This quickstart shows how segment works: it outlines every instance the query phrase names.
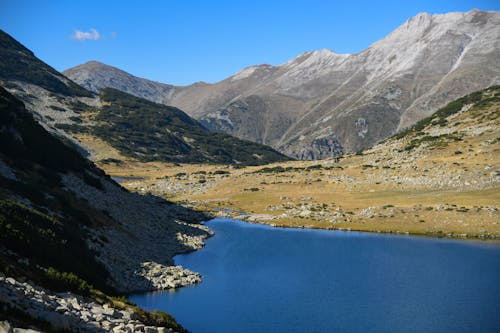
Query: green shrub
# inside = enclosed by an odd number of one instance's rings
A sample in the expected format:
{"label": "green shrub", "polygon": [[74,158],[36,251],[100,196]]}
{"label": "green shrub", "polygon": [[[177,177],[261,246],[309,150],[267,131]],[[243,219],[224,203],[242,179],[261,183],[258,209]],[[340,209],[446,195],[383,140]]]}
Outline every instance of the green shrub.
{"label": "green shrub", "polygon": [[80,278],[74,274],[69,272],[61,272],[56,269],[50,266],[46,271],[46,277],[52,289],[56,291],[69,291],[74,292],[81,295],[87,296],[91,295],[94,288],[84,280]]}
{"label": "green shrub", "polygon": [[217,170],[212,173],[215,175],[225,175],[230,174],[230,172],[225,170]]}
{"label": "green shrub", "polygon": [[323,168],[323,166],[319,164],[315,164],[317,165],[314,165],[306,167],[305,171],[306,170],[319,170]]}

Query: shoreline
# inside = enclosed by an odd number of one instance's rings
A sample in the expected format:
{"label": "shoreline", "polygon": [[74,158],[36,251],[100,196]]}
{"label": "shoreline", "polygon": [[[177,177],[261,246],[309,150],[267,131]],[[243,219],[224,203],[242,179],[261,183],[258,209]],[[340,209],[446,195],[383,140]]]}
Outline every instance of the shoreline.
{"label": "shoreline", "polygon": [[[500,243],[500,235],[492,235],[488,236],[484,235],[447,233],[442,232],[430,233],[421,233],[408,231],[376,230],[359,229],[355,228],[333,227],[325,227],[310,225],[311,226],[303,225],[293,225],[270,223],[266,223],[265,220],[255,220],[251,221],[244,219],[239,216],[223,215],[219,210],[216,215],[212,215],[214,219],[217,218],[225,218],[239,221],[250,224],[256,224],[263,225],[275,228],[294,229],[328,230],[331,231],[357,232],[375,234],[402,236],[411,236],[428,238],[441,239],[488,242]],[[203,213],[212,214],[215,212],[208,210]],[[253,215],[247,214],[245,215],[250,217]],[[268,220],[272,222],[277,220]]]}
{"label": "shoreline", "polygon": [[[316,162],[319,167],[312,168],[311,162],[291,162],[268,168],[301,169],[312,169],[306,172],[290,170],[285,173],[263,173],[261,166],[242,169],[220,166],[194,165],[168,166],[136,164],[129,166],[124,174],[144,177],[142,181],[131,181],[121,184],[131,191],[155,194],[183,206],[216,217],[229,217],[243,220],[282,227],[291,227],[336,230],[346,230],[390,234],[407,234],[437,238],[492,240],[500,240],[500,207],[496,204],[498,196],[498,184],[495,179],[487,179],[482,189],[469,188],[414,185],[411,177],[400,185],[383,180],[390,178],[394,170],[381,167],[372,167],[369,172],[363,173],[363,161],[357,160],[370,158],[370,164],[373,157],[366,155],[349,157],[358,161],[333,165],[331,161]],[[108,166],[104,169],[113,176],[118,171],[115,167]],[[427,181],[436,182],[441,177],[433,177],[428,170]],[[468,180],[461,179],[459,184],[466,184]]]}
{"label": "shoreline", "polygon": [[[182,251],[174,252],[172,256],[167,255],[164,260],[173,263],[164,265],[156,262],[145,262],[141,263],[142,272],[132,271],[128,281],[134,281],[140,283],[126,290],[118,290],[116,295],[110,296],[95,289],[90,295],[85,295],[71,291],[58,292],[43,286],[22,276],[14,276],[0,272],[0,294],[2,298],[0,306],[0,332],[14,333],[27,328],[34,333],[39,333],[49,330],[82,331],[87,332],[127,332],[164,333],[187,332],[170,314],[159,311],[148,311],[129,301],[130,295],[175,290],[202,282],[202,275],[175,264],[174,257],[181,254],[186,254],[202,249],[205,245],[205,240],[213,236],[214,232],[202,224],[206,220],[196,221],[199,228],[206,231],[205,235],[193,236],[199,238],[196,247],[186,248]],[[135,257],[127,257],[128,265],[137,265]],[[144,281],[148,283],[140,285]]]}

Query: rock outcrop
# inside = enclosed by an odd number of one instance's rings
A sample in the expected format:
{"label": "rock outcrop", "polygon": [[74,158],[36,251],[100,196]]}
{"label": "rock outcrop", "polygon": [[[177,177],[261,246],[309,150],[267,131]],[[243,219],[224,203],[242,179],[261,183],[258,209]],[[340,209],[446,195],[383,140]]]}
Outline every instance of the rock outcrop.
{"label": "rock outcrop", "polygon": [[[100,304],[90,299],[71,293],[55,293],[29,282],[21,282],[12,277],[7,277],[0,273],[0,294],[2,298],[1,306],[4,312],[17,311],[25,313],[31,317],[48,325],[53,329],[75,332],[127,332],[156,333],[173,332],[171,328],[148,326],[138,320],[133,310],[127,309],[118,310],[106,304]],[[13,333],[23,333],[40,332],[37,330],[16,328],[7,321],[0,322],[0,332]]]}

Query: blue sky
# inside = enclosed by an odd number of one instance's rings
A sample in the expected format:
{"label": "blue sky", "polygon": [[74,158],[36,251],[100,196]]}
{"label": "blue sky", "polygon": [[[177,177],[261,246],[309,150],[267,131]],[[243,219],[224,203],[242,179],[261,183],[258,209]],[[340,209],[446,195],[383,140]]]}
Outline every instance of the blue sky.
{"label": "blue sky", "polygon": [[452,11],[467,11],[474,8],[485,10],[500,10],[500,0],[482,1],[440,0],[418,1],[327,1],[306,0],[300,1],[262,0],[244,1],[181,1],[116,1],[0,0],[0,27],[33,51],[40,58],[58,70],[63,70],[90,60],[97,60],[120,68],[135,75],[166,83],[182,85],[199,81],[216,82],[247,66],[265,63],[278,65],[306,51],[327,48],[339,53],[355,53],[364,49],[396,28],[406,20],[420,12],[441,13]]}

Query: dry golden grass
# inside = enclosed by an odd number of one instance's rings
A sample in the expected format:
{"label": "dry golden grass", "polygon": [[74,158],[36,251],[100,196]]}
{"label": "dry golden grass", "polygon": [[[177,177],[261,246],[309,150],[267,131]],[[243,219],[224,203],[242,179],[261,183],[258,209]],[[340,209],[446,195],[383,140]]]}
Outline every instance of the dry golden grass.
{"label": "dry golden grass", "polygon": [[73,134],[73,136],[81,145],[85,147],[90,151],[93,156],[93,159],[96,161],[102,160],[108,158],[112,158],[122,160],[126,159],[120,152],[111,146],[106,142],[98,137],[86,134],[79,133],[77,134]]}
{"label": "dry golden grass", "polygon": [[[196,194],[191,194],[186,190],[172,197],[166,192],[170,200],[190,204],[199,209],[216,212],[220,207],[252,214],[267,214],[280,218],[258,221],[277,226],[283,226],[389,232],[408,232],[414,234],[447,235],[452,234],[457,235],[466,234],[470,236],[491,235],[500,236],[500,221],[497,209],[500,201],[500,192],[497,186],[481,190],[465,190],[460,188],[430,189],[409,185],[365,183],[366,179],[379,177],[377,171],[368,171],[356,166],[348,166],[342,170],[338,169],[304,172],[296,171],[279,174],[254,174],[260,167],[237,169],[228,168],[230,175],[211,176],[215,184],[210,187],[203,188]],[[152,186],[160,179],[166,176],[172,181],[190,188],[195,181],[201,177],[197,173],[201,171],[212,172],[223,169],[219,166],[195,165],[179,165],[152,163],[128,163],[126,169],[119,167],[109,168],[102,166],[110,173],[117,176],[133,176],[146,177],[143,181],[129,182],[145,188]],[[270,210],[270,207],[281,205],[285,202],[292,202],[296,207],[302,204],[319,205],[327,204],[329,210],[340,210],[349,220],[340,220],[335,223],[315,218],[291,216],[281,217],[286,209]],[[332,175],[356,178],[352,183],[333,181],[329,179]],[[298,167],[314,164],[316,162],[292,162],[280,165]],[[173,176],[180,173],[189,175],[184,179],[177,179]],[[364,215],[359,212],[370,210]],[[307,201],[303,201],[304,197],[309,197]],[[253,192],[251,188],[259,188]]]}

